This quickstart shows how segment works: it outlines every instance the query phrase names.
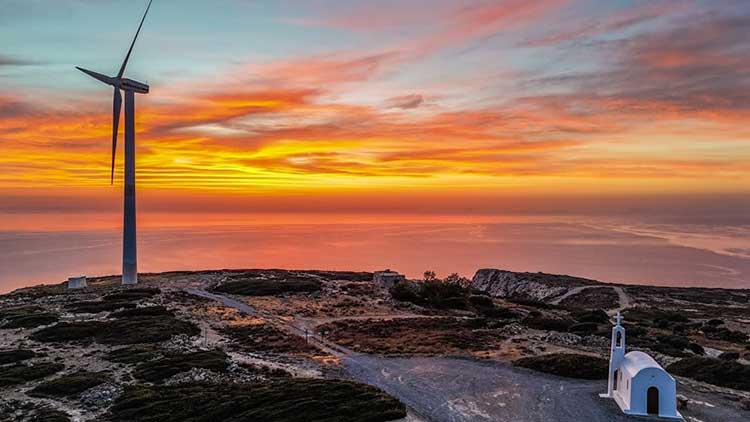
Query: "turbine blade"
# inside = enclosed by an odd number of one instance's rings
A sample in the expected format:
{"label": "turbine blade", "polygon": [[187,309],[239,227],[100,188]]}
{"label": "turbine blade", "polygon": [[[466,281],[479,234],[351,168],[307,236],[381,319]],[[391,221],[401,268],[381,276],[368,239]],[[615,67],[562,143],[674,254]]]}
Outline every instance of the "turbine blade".
{"label": "turbine blade", "polygon": [[147,14],[151,6],[153,0],[149,0],[149,3],[144,14],[137,31],[133,40],[131,44],[130,48],[120,69],[117,77],[121,79],[123,75],[130,56],[132,52],[133,48],[138,36],[144,22]]}
{"label": "turbine blade", "polygon": [[76,66],[77,69],[98,80],[106,84],[110,85],[114,85],[114,82],[112,78],[108,76],[95,72]]}
{"label": "turbine blade", "polygon": [[116,153],[118,130],[120,118],[121,110],[122,97],[119,89],[116,86],[114,90],[113,109],[113,132],[112,141],[111,174],[111,185],[113,185],[114,175],[115,157]]}

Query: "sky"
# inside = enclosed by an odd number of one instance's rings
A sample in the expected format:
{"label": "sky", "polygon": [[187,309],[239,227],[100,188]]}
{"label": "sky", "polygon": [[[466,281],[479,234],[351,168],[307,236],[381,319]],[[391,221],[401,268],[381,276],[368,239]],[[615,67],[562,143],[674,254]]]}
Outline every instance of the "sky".
{"label": "sky", "polygon": [[[550,212],[674,212],[721,219],[744,218],[750,199],[750,1],[449,0],[305,1],[276,0],[155,0],[124,76],[150,84],[151,93],[137,96],[137,178],[140,209],[170,213],[265,211],[283,213],[353,212],[474,214]],[[17,215],[89,211],[116,212],[122,205],[122,142],[118,154],[115,186],[109,184],[112,90],[74,69],[74,65],[111,75],[118,70],[147,2],[129,0],[0,0],[0,215],[0,229],[22,224]],[[48,226],[67,226],[69,219],[41,219]]]}

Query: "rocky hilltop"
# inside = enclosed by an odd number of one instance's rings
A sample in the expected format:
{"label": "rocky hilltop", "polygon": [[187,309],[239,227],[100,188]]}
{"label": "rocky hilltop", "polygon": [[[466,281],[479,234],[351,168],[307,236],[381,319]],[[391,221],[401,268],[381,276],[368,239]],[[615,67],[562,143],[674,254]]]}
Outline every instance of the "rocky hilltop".
{"label": "rocky hilltop", "polygon": [[480,269],[475,274],[470,285],[472,289],[484,292],[494,297],[503,298],[528,298],[541,301],[551,301],[564,295],[573,289],[585,286],[592,286],[603,285],[603,283],[593,280],[569,276],[540,273],[526,273],[495,269]]}

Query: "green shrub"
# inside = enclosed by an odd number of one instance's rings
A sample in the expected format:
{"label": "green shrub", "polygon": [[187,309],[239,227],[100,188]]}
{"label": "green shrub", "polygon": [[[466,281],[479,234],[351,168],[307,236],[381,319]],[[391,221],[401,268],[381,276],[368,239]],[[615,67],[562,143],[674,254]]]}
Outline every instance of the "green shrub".
{"label": "green shrub", "polygon": [[268,324],[258,324],[256,325],[234,326],[224,328],[222,332],[247,351],[256,353],[263,352],[286,354],[315,354],[320,353],[318,349],[307,342],[299,336],[287,333]]}
{"label": "green shrub", "polygon": [[490,307],[484,307],[478,308],[478,313],[482,316],[487,318],[512,319],[519,318],[520,316],[517,312],[511,309],[502,307],[494,306]]}
{"label": "green shrub", "polygon": [[157,288],[128,288],[123,290],[116,293],[112,293],[107,295],[103,298],[106,301],[136,301],[147,298],[150,298],[157,294],[158,294],[162,291]]}
{"label": "green shrub", "polygon": [[193,368],[200,368],[212,370],[218,372],[224,372],[228,365],[227,360],[228,356],[223,351],[209,351],[184,354],[174,355],[143,363],[137,366],[134,375],[138,379],[154,383],[160,383],[170,377],[182,372],[186,372]]}
{"label": "green shrub", "polygon": [[631,321],[636,322],[641,325],[651,326],[664,329],[669,328],[678,323],[688,323],[689,319],[679,312],[672,311],[649,307],[637,307],[628,309],[623,312],[626,321]]}
{"label": "green shrub", "polygon": [[420,298],[417,292],[416,286],[411,283],[407,282],[400,282],[402,283],[397,283],[391,287],[389,291],[392,297],[396,300],[403,302],[417,303],[420,302]]}
{"label": "green shrub", "polygon": [[448,297],[444,298],[437,299],[433,302],[436,308],[443,309],[452,309],[465,310],[469,308],[466,297]]}
{"label": "green shrub", "polygon": [[562,332],[567,332],[575,323],[575,321],[567,319],[549,318],[538,316],[529,316],[521,321],[522,324],[530,328]]}
{"label": "green shrub", "polygon": [[24,306],[0,310],[0,319],[3,323],[0,323],[0,328],[6,329],[27,328],[35,328],[40,326],[47,325],[57,322],[59,318],[57,314],[45,312],[40,308],[36,306]]}
{"label": "green shrub", "polygon": [[587,379],[592,380],[607,379],[608,375],[608,361],[602,358],[585,355],[560,353],[558,354],[551,354],[522,358],[515,361],[515,365],[537,371],[570,378]]}
{"label": "green shrub", "polygon": [[691,342],[688,346],[688,349],[694,353],[699,355],[703,355],[705,354],[705,350],[704,349],[701,345],[694,343]]}
{"label": "green shrub", "polygon": [[91,388],[107,382],[111,381],[111,377],[105,373],[101,372],[96,373],[84,371],[72,374],[68,374],[56,379],[44,382],[31,390],[28,394],[35,397],[74,397]]}
{"label": "green shrub", "polygon": [[15,365],[0,367],[0,386],[4,386],[22,384],[26,382],[47,377],[56,373],[64,369],[64,365],[53,363],[38,363],[34,365],[15,364]]}
{"label": "green shrub", "polygon": [[532,297],[526,296],[517,296],[505,299],[511,302],[519,305],[541,309],[561,309],[561,307],[544,302]]}
{"label": "green shrub", "polygon": [[740,353],[738,352],[722,352],[718,357],[718,359],[728,361],[734,361],[739,359],[740,357]]}
{"label": "green shrub", "polygon": [[82,302],[71,303],[65,307],[72,313],[89,313],[94,314],[102,312],[110,312],[125,309],[134,308],[138,305],[134,304],[136,303],[116,301],[86,301]]}
{"label": "green shrub", "polygon": [[[405,282],[394,285],[390,290],[391,296],[396,300],[413,303],[420,306],[441,309],[453,309],[466,310],[472,308],[470,301],[470,290],[458,282],[445,281],[428,277],[425,281],[414,283]],[[474,299],[481,301],[484,299]]]}
{"label": "green shrub", "polygon": [[718,337],[720,340],[737,343],[745,343],[748,339],[748,335],[743,332],[725,329],[718,332]]}
{"label": "green shrub", "polygon": [[696,354],[703,354],[704,350],[700,345],[690,342],[687,337],[676,335],[659,335],[643,330],[637,331],[637,335],[631,334],[629,329],[629,341],[632,345],[653,350],[663,354],[675,357],[686,357],[691,355],[685,350],[688,350]]}
{"label": "green shrub", "polygon": [[290,280],[286,279],[282,280],[276,279],[249,279],[245,280],[228,282],[212,289],[216,292],[252,296],[267,296],[276,295],[284,293],[307,293],[319,291],[322,287],[321,282],[313,279]]}
{"label": "green shrub", "polygon": [[111,317],[116,318],[126,318],[148,316],[174,316],[174,313],[162,306],[150,306],[146,307],[139,307],[135,308],[127,309],[110,314]]}
{"label": "green shrub", "polygon": [[[21,406],[14,408],[11,404],[11,409],[4,409],[2,410],[18,410],[22,409],[23,415],[23,419],[18,419],[21,420],[31,422],[70,422],[70,417],[67,413],[55,409],[50,405],[43,403],[38,403],[24,402]],[[11,420],[4,414],[0,412],[0,420],[5,422]]]}
{"label": "green shrub", "polygon": [[591,322],[584,322],[582,323],[578,323],[571,325],[568,329],[569,332],[585,335],[590,334],[595,334],[598,330],[598,324]]}
{"label": "green shrub", "polygon": [[42,308],[35,306],[24,306],[20,307],[13,307],[4,309],[0,309],[0,320],[13,317],[20,316],[26,316],[35,314],[42,311]]}
{"label": "green shrub", "polygon": [[128,386],[110,409],[108,418],[113,422],[128,422],[136,420],[140,422],[237,422],[252,421],[275,422],[308,422],[339,421],[382,422],[406,418],[406,408],[400,402],[374,387],[348,381],[317,379],[281,379],[257,384],[194,384],[156,387]]}
{"label": "green shrub", "polygon": [[599,309],[600,310],[589,310],[575,313],[574,318],[580,323],[591,323],[604,324],[609,323],[610,319],[607,313],[603,310]]}
{"label": "green shrub", "polygon": [[724,387],[732,388],[746,391],[750,391],[750,366],[741,364],[735,361],[726,361],[714,358],[700,357],[687,357],[666,367],[668,371],[673,374]]}
{"label": "green shrub", "polygon": [[140,363],[152,360],[161,355],[157,351],[153,346],[147,345],[149,346],[131,346],[113,350],[108,353],[106,359],[112,362],[127,364],[133,364]]}
{"label": "green shrub", "polygon": [[419,296],[426,304],[441,308],[464,309],[468,306],[468,298],[470,291],[457,283],[446,282],[438,280],[432,281],[424,281],[419,286]]}
{"label": "green shrub", "polygon": [[30,336],[35,340],[43,342],[94,341],[105,344],[125,344],[154,343],[170,339],[174,335],[184,334],[190,336],[199,334],[200,330],[190,322],[180,320],[171,316],[143,316],[105,321],[90,321],[66,323],[59,323],[55,325],[38,331]]}
{"label": "green shrub", "polygon": [[663,335],[657,337],[659,342],[673,347],[678,349],[683,350],[688,348],[690,343],[688,339],[684,337],[671,335]]}
{"label": "green shrub", "polygon": [[6,365],[4,364],[14,363],[30,359],[37,355],[31,350],[18,349],[14,350],[0,351],[0,365]]}
{"label": "green shrub", "polygon": [[70,422],[70,416],[66,413],[62,411],[54,409],[49,408],[47,409],[39,410],[32,417],[31,421],[36,422]]}
{"label": "green shrub", "polygon": [[62,322],[50,327],[45,328],[31,335],[32,339],[43,342],[63,342],[84,340],[93,338],[99,332],[104,328],[105,323],[97,321],[86,321],[82,322]]}
{"label": "green shrub", "polygon": [[469,301],[473,306],[478,307],[484,308],[489,307],[494,307],[494,302],[491,297],[483,295],[469,295]]}

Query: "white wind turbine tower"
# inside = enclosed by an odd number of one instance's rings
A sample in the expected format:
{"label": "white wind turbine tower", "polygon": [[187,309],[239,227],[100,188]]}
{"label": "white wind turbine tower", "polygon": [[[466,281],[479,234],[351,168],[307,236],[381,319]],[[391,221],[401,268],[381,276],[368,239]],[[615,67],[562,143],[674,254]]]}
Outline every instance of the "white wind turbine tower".
{"label": "white wind turbine tower", "polygon": [[135,187],[135,103],[135,93],[144,94],[149,93],[149,86],[145,84],[122,77],[137,38],[153,0],[150,0],[131,45],[117,75],[111,77],[79,67],[77,69],[106,84],[114,87],[111,183],[114,179],[114,169],[118,130],[122,101],[121,90],[125,92],[125,162],[123,248],[123,261],[122,284],[137,284],[136,216]]}

